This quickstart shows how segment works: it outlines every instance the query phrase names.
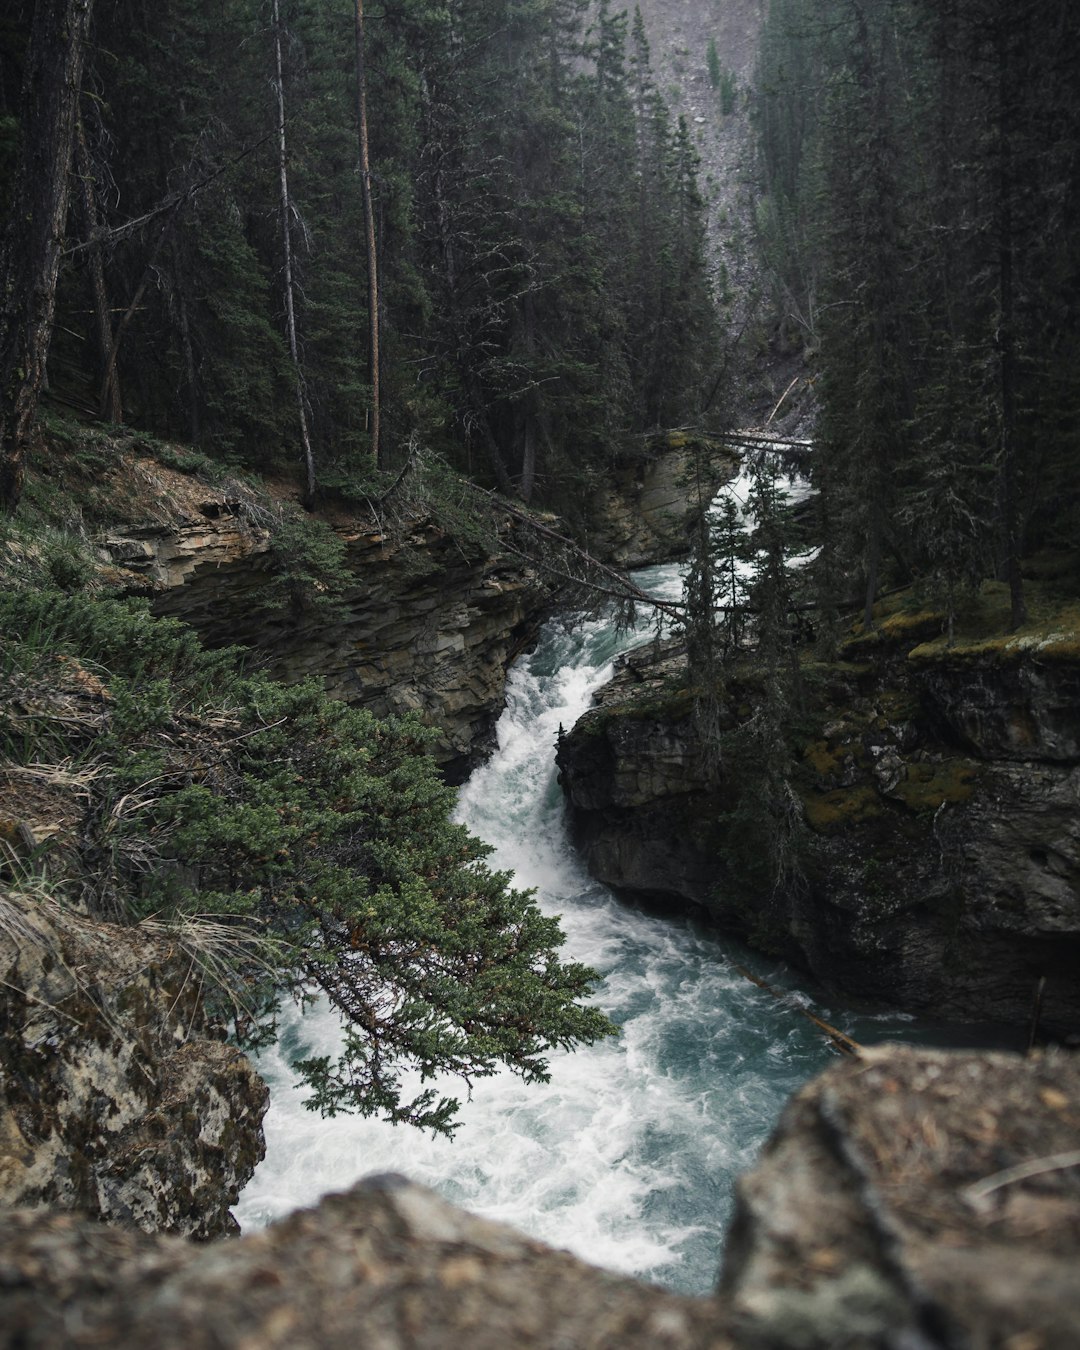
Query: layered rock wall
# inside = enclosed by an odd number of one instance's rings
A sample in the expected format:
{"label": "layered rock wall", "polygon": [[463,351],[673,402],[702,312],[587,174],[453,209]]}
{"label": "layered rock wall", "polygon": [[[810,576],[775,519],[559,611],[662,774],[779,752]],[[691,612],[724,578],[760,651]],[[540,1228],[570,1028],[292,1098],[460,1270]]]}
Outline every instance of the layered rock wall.
{"label": "layered rock wall", "polygon": [[[173,492],[171,511],[155,522],[112,529],[101,542],[108,556],[136,588],[150,592],[155,613],[185,620],[213,646],[239,643],[250,648],[272,676],[290,683],[310,676],[320,679],[330,695],[383,716],[416,711],[439,731],[432,751],[451,781],[460,781],[488,748],[503,702],[507,666],[534,631],[543,603],[542,590],[529,566],[510,554],[495,556],[464,546],[430,521],[416,520],[408,532],[395,534],[338,523],[348,575],[332,607],[294,605],[282,599],[270,529],[242,498],[187,482]],[[155,476],[168,472],[154,465]]]}
{"label": "layered rock wall", "polygon": [[[683,668],[669,661],[650,671],[645,657],[633,658],[599,707],[585,716],[560,746],[559,761],[579,840],[593,875],[624,891],[705,907],[722,924],[802,965],[835,990],[951,1018],[987,1018],[1026,1027],[1037,1001],[1046,1026],[1059,1035],[1080,1031],[1080,700],[1076,696],[1080,662],[1064,635],[950,646],[925,636],[940,621],[925,616],[892,625],[851,646],[846,662],[804,669],[807,703],[791,776],[803,818],[798,883],[770,891],[753,872],[754,819],[735,824],[744,788],[756,766],[731,760],[712,781],[705,775]],[[729,731],[751,716],[757,694],[750,670],[730,681],[726,714]]]}

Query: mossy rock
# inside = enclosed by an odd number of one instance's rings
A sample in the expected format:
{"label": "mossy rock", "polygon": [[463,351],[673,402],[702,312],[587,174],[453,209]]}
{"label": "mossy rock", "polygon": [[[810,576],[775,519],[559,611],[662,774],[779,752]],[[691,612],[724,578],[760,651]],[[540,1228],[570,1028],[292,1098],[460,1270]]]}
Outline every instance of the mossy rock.
{"label": "mossy rock", "polygon": [[885,687],[876,696],[877,706],[883,716],[890,722],[908,721],[919,717],[921,713],[921,704],[914,692],[901,688]]}
{"label": "mossy rock", "polygon": [[820,779],[832,779],[844,772],[852,759],[856,765],[863,766],[866,762],[866,753],[861,741],[857,739],[845,739],[834,742],[828,739],[818,739],[809,742],[802,747],[802,756],[804,761]]}
{"label": "mossy rock", "polygon": [[935,763],[922,762],[909,765],[905,778],[893,789],[891,795],[899,799],[911,810],[917,812],[936,812],[944,803],[957,804],[968,801],[974,793],[979,777],[979,768],[973,761],[965,759],[950,759]]}
{"label": "mossy rock", "polygon": [[802,797],[807,820],[812,829],[819,833],[827,834],[880,817],[883,812],[883,805],[876,791],[868,785],[862,784],[847,788],[842,788],[823,793],[810,793]]}
{"label": "mossy rock", "polygon": [[873,628],[867,629],[860,623],[855,625],[854,634],[841,644],[840,655],[849,661],[862,656],[870,656],[884,647],[900,648],[906,645],[929,640],[940,635],[947,621],[943,611],[935,607],[904,607],[891,612],[875,616]]}
{"label": "mossy rock", "polygon": [[913,648],[907,659],[917,666],[926,666],[937,663],[959,665],[973,664],[1014,665],[1028,659],[1058,663],[1080,663],[1080,604],[1073,603],[1056,607],[1049,613],[1013,632],[1003,632],[957,640],[950,647],[944,638],[925,642]]}

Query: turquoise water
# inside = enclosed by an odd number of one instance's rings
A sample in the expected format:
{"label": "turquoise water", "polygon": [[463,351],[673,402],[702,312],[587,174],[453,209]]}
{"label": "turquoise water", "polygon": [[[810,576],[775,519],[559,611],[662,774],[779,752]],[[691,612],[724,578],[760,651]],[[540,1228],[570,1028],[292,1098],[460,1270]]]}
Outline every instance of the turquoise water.
{"label": "turquoise water", "polygon": [[[543,910],[561,915],[569,956],[594,966],[605,978],[596,1000],[623,1028],[619,1040],[553,1057],[551,1084],[526,1088],[508,1074],[477,1083],[453,1142],[354,1117],[323,1120],[305,1109],[287,1066],[297,1056],[333,1052],[338,1022],[325,1006],[287,1016],[282,1042],[259,1061],[273,1096],[266,1124],[268,1153],[235,1212],[244,1229],[259,1226],[371,1172],[395,1170],[426,1184],[473,1211],[504,1221],[603,1266],[692,1293],[705,1293],[715,1282],[722,1234],[731,1215],[733,1179],[750,1165],[789,1094],[835,1058],[821,1034],[794,1010],[806,997],[791,971],[748,953],[689,919],[659,918],[623,904],[588,877],[569,844],[553,758],[559,726],[571,727],[609,676],[614,655],[642,638],[617,634],[605,621],[591,620],[571,627],[552,621],[536,649],[513,670],[495,756],[460,791],[459,816],[496,849],[492,865],[515,871],[519,886],[535,887]],[[866,1018],[835,1007],[816,1007],[820,1014],[862,1042],[909,1036],[917,1028],[902,1015]],[[679,574],[672,568],[653,570],[639,578],[654,588],[678,596]],[[790,993],[780,1002],[735,972],[736,960]]]}

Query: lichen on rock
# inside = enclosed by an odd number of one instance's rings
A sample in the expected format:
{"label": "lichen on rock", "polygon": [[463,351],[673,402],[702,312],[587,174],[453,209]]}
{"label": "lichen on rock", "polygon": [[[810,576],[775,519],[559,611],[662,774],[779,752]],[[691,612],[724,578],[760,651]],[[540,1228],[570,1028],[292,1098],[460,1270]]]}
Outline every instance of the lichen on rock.
{"label": "lichen on rock", "polygon": [[154,1232],[209,1238],[237,1230],[229,1210],[263,1154],[262,1120],[269,1094],[247,1059],[205,1020],[198,952],[179,938],[144,926],[124,928],[79,916],[41,893],[0,889],[0,1142],[0,1200],[1,1204],[69,1209]]}

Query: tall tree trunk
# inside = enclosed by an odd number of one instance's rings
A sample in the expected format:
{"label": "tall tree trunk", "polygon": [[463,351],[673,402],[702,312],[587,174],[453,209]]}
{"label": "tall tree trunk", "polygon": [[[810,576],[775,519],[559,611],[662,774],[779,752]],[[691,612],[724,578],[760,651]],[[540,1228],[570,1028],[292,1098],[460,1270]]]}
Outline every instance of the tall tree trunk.
{"label": "tall tree trunk", "polygon": [[[534,491],[537,459],[538,401],[536,390],[532,387],[526,396],[524,403],[524,416],[521,475],[520,480],[520,498],[526,503],[530,502]],[[535,362],[536,346],[536,317],[534,297],[531,290],[526,290],[523,300],[524,339],[531,382],[536,380]]]}
{"label": "tall tree trunk", "polygon": [[94,0],[37,0],[27,55],[22,102],[22,146],[15,180],[14,201],[0,257],[0,511],[13,512],[21,497],[33,424],[44,379],[55,314],[55,294],[70,193],[70,172],[83,66],[84,45]]}
{"label": "tall tree trunk", "polygon": [[184,271],[180,250],[174,239],[173,245],[176,309],[176,313],[180,332],[186,379],[189,393],[189,438],[192,445],[197,446],[201,440],[201,421],[199,404],[197,368],[189,314],[184,286]]}
{"label": "tall tree trunk", "polygon": [[998,158],[996,227],[998,258],[999,319],[997,335],[1000,406],[1000,438],[1001,486],[1006,578],[1010,587],[1011,629],[1016,630],[1028,620],[1020,561],[1023,531],[1016,438],[1016,358],[1013,197],[1015,191],[1011,139],[1015,132],[1014,81],[1019,77],[1012,67],[1010,18],[1000,18],[996,33],[998,68],[997,148]]}
{"label": "tall tree trunk", "polygon": [[371,184],[368,129],[366,56],[363,0],[355,0],[355,43],[356,93],[359,161],[365,230],[365,247],[368,275],[369,330],[369,379],[371,390],[371,416],[370,425],[372,454],[377,464],[381,457],[381,427],[379,288],[375,222]]}
{"label": "tall tree trunk", "polygon": [[87,239],[91,285],[94,303],[101,375],[99,402],[100,415],[116,425],[123,421],[119,382],[113,357],[114,335],[105,277],[103,252],[98,236],[100,224],[94,187],[93,167],[87,143],[83,119],[78,117],[76,129],[76,167],[81,186],[83,214]]}
{"label": "tall tree trunk", "polygon": [[281,31],[279,0],[273,0],[273,20],[275,40],[276,90],[278,122],[278,141],[280,208],[287,338],[294,371],[298,416],[305,466],[305,490],[303,502],[309,511],[314,505],[316,486],[315,465],[308,424],[303,377],[299,356],[295,312],[293,266],[290,224],[291,207],[287,171],[287,150]]}

